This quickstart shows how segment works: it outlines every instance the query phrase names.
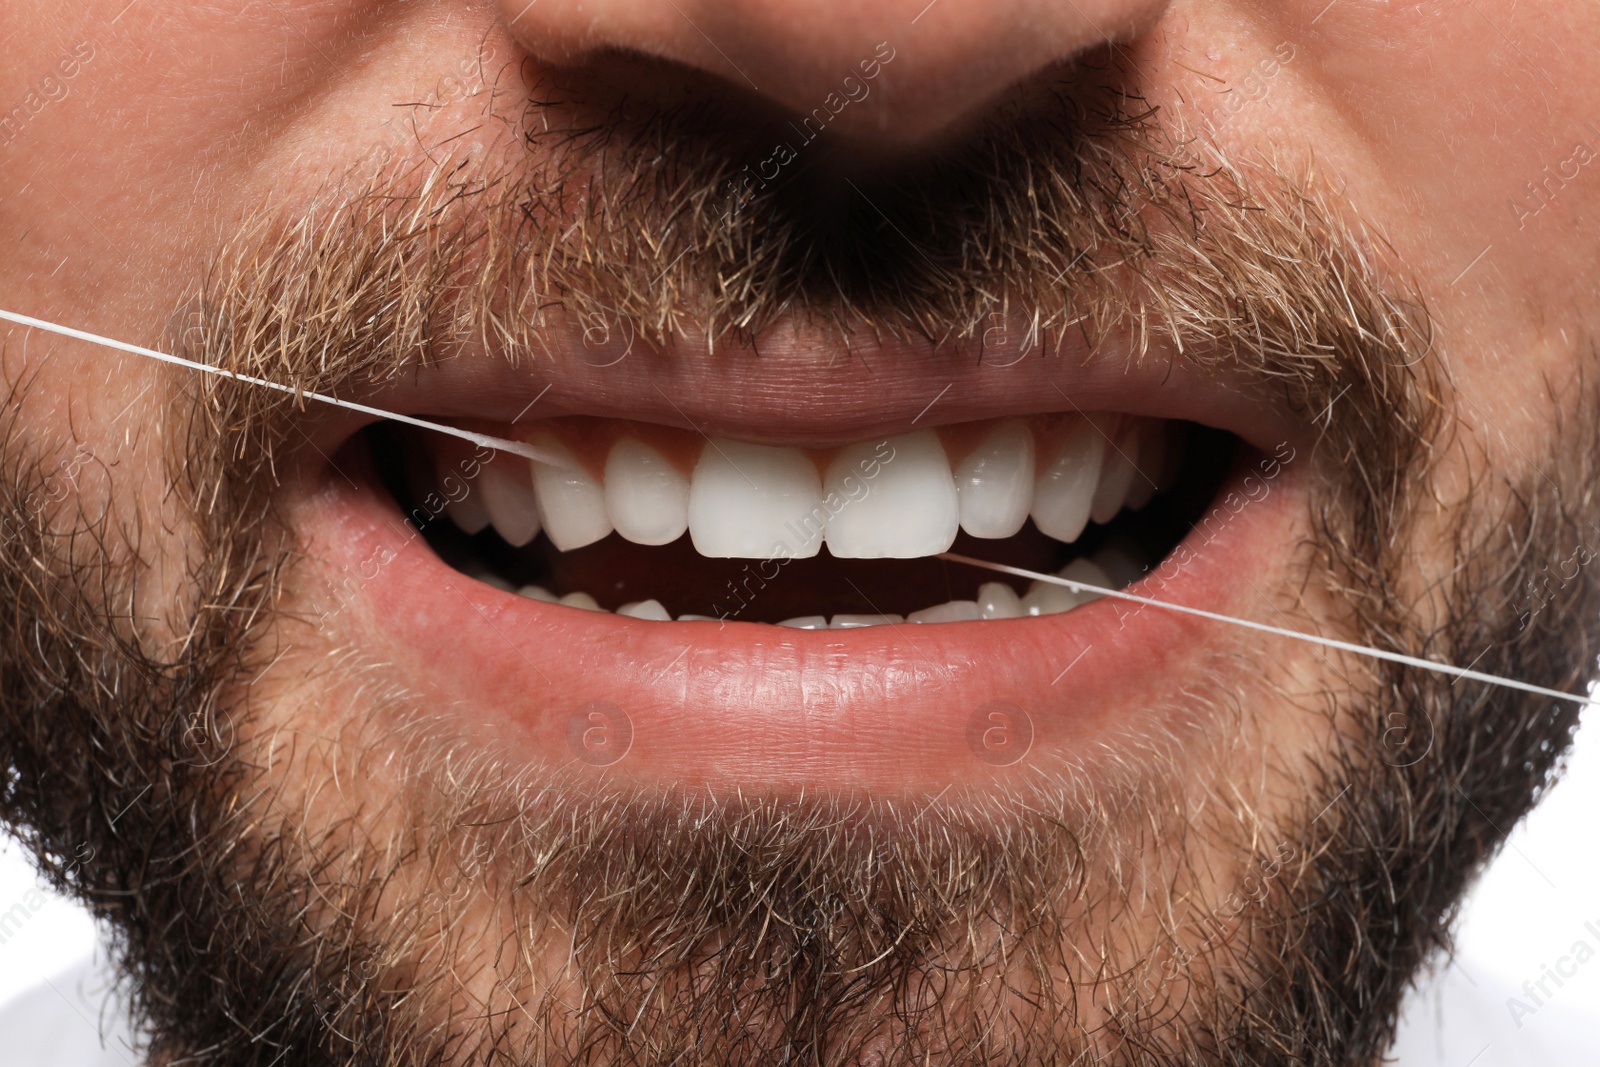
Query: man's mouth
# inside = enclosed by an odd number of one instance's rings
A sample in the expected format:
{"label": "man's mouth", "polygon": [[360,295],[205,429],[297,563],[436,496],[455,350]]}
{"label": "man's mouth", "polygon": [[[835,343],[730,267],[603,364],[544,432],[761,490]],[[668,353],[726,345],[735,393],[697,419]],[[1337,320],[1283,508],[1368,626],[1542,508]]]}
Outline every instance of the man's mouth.
{"label": "man's mouth", "polygon": [[573,417],[546,420],[532,429],[473,422],[473,430],[523,439],[566,460],[565,466],[488,453],[442,435],[378,425],[367,432],[385,485],[440,559],[465,576],[533,600],[655,622],[751,622],[814,630],[1012,619],[1069,612],[1095,598],[1054,584],[1010,582],[935,558],[953,547],[972,555],[1111,588],[1128,586],[1168,555],[1214,502],[1239,450],[1233,435],[1176,420],[1103,413],[1069,413],[979,420],[816,448],[761,444],[634,421]]}
{"label": "man's mouth", "polygon": [[930,365],[906,358],[838,369],[803,393],[786,386],[805,368],[799,354],[748,366],[683,358],[670,364],[514,366],[478,360],[388,387],[391,409],[534,445],[564,462],[540,463],[389,421],[318,432],[332,460],[295,522],[321,566],[306,595],[330,640],[360,639],[365,656],[387,665],[407,705],[447,719],[513,761],[622,774],[630,781],[714,788],[924,790],[1023,773],[1118,750],[1114,735],[1159,736],[1193,719],[1195,688],[1236,687],[1216,669],[1234,647],[1230,635],[1193,618],[1002,577],[939,558],[948,551],[1236,615],[1283,580],[1304,498],[1298,420],[1246,390],[1178,366],[1032,361],[1007,368],[944,362],[940,379],[954,383],[929,418]]}
{"label": "man's mouth", "polygon": [[1006,578],[939,557],[955,553],[1226,615],[1257,616],[1289,601],[1308,538],[1306,452],[1345,394],[1394,367],[1409,321],[1369,275],[1367,261],[1286,175],[1263,174],[1260,189],[1167,143],[1147,107],[1049,97],[965,142],[859,173],[817,166],[722,211],[731,155],[716,137],[665,119],[598,125],[595,139],[543,138],[437,181],[423,172],[382,177],[361,209],[326,227],[300,222],[266,254],[246,246],[203,298],[207,358],[392,412],[556,450],[564,462],[540,465],[367,419],[239,410],[239,423],[313,445],[305,513],[286,516],[306,547],[305,598],[327,641],[389,667],[408,704],[489,732],[515,761],[596,763],[584,747],[591,715],[629,723],[627,753],[601,763],[642,780],[765,787],[930,787],[1019,762],[980,748],[995,716],[1030,724],[1024,752],[1116,755],[1110,732],[1168,735],[1211,696],[1226,705],[1263,674],[1219,623]]}

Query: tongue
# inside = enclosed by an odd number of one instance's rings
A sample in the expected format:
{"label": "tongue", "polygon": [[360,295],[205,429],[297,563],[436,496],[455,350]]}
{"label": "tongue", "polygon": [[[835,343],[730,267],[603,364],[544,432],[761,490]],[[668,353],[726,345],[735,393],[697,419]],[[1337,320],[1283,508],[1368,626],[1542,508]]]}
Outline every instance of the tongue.
{"label": "tongue", "polygon": [[[507,568],[515,581],[541,584],[559,594],[577,591],[590,592],[602,606],[613,609],[627,602],[656,599],[675,617],[686,613],[754,622],[775,622],[800,616],[845,614],[906,614],[949,600],[974,599],[979,585],[992,580],[994,576],[934,559],[835,559],[824,550],[816,557],[785,562],[705,558],[695,552],[687,537],[661,547],[639,546],[613,535],[595,544],[560,554],[541,538],[520,555],[518,567]],[[981,540],[960,536],[953,549],[1024,568],[1053,571],[1066,561],[1062,545],[1029,527],[1005,540]]]}

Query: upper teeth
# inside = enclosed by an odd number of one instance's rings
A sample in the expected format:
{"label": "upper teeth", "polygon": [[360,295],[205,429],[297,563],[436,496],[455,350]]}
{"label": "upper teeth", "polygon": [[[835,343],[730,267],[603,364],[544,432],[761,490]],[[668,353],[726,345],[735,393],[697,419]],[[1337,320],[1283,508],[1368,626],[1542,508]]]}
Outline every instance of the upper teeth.
{"label": "upper teeth", "polygon": [[606,463],[604,499],[611,522],[624,538],[640,544],[659,545],[673,542],[688,529],[691,488],[689,480],[655,449],[633,438],[623,438],[612,447]]}
{"label": "upper teeth", "polygon": [[[531,542],[541,529],[541,521],[533,494],[527,490],[521,478],[505,469],[490,465],[483,468],[479,477],[480,494],[468,493],[461,503],[466,504],[473,501],[475,495],[481,496],[482,511],[487,519],[506,542],[514,546],[521,546]],[[460,522],[463,516],[457,515],[455,520]]]}
{"label": "upper teeth", "polygon": [[[562,552],[598,541],[612,531],[613,524],[603,487],[574,457],[568,465],[559,467],[540,463],[532,463],[532,486],[528,496],[537,499],[538,511],[550,540]],[[566,448],[554,442],[545,442],[546,446],[566,453]]]}
{"label": "upper teeth", "polygon": [[697,552],[708,557],[743,557],[765,559],[786,555],[798,558],[815,556],[821,547],[823,524],[815,522],[812,514],[822,497],[821,481],[813,460],[797,449],[757,445],[723,439],[710,439],[694,468],[686,508],[686,521]]}
{"label": "upper teeth", "polygon": [[972,536],[987,538],[1006,538],[1018,532],[1029,516],[1035,497],[1035,453],[1033,435],[1022,423],[1008,422],[997,428],[959,464],[955,476],[955,487],[959,497],[961,526]]}
{"label": "upper teeth", "polygon": [[531,470],[503,455],[484,465],[475,491],[449,505],[452,518],[470,534],[489,521],[509,544],[524,545],[543,529],[557,549],[565,551],[599,541],[613,530],[631,542],[660,546],[688,533],[702,556],[762,559],[814,556],[825,542],[833,556],[912,558],[949,549],[960,528],[976,538],[1005,538],[1017,533],[1030,514],[1041,532],[1060,541],[1076,541],[1090,519],[1105,523],[1127,504],[1141,505],[1150,498],[1164,446],[1162,424],[1150,422],[1102,426],[1085,419],[1041,429],[1019,418],[997,424],[952,465],[942,434],[929,430],[852,444],[820,457],[798,449],[711,438],[700,444],[697,455],[670,455],[626,431],[612,442],[599,472],[551,434],[542,432],[538,443],[570,458],[567,467],[534,462]]}
{"label": "upper teeth", "polygon": [[1036,525],[1046,535],[1065,542],[1074,542],[1087,524],[1095,495],[1108,459],[1105,447],[1105,438],[1091,425],[1083,423],[1072,428],[1039,472],[1034,484],[1032,514]]}
{"label": "upper teeth", "polygon": [[827,524],[826,539],[831,554],[842,558],[905,558],[936,554],[951,547],[959,528],[958,494],[942,444],[935,432],[924,430],[876,443],[860,443],[842,448],[829,465],[824,487],[824,501],[839,500]]}

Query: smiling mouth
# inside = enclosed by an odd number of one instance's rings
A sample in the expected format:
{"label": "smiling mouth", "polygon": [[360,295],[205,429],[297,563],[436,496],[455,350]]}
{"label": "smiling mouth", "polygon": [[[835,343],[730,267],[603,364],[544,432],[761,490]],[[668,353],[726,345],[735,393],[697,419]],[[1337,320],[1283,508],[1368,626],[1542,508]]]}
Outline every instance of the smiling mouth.
{"label": "smiling mouth", "polygon": [[[1166,733],[1193,719],[1197,691],[1238,681],[1217,671],[1233,639],[1201,619],[1005,578],[939,557],[947,551],[1227,614],[1245,612],[1283,579],[1303,516],[1305,480],[1293,449],[1307,440],[1296,419],[1241,382],[1179,364],[1036,360],[1008,368],[910,352],[816,378],[807,351],[767,351],[758,363],[696,357],[604,367],[463,361],[389,387],[388,409],[532,447],[555,462],[538,462],[390,420],[324,430],[296,527],[307,535],[306,607],[328,641],[359,647],[404,687],[406,705],[446,719],[515,763],[619,775],[642,787],[923,794],[956,783],[1039,782],[1029,771],[1122,750],[1114,735]],[[952,384],[945,393],[927,387],[933,373]]]}
{"label": "smiling mouth", "polygon": [[947,549],[1113,589],[1126,587],[1164,559],[1212,506],[1241,448],[1233,434],[1182,421],[1100,412],[980,420],[812,449],[759,444],[644,423],[588,417],[557,418],[526,428],[473,423],[474,430],[523,439],[566,458],[565,467],[483,452],[452,438],[380,423],[366,432],[383,486],[440,559],[458,573],[530,600],[652,622],[752,622],[809,630],[842,630],[890,624],[970,623],[1066,613],[1098,598],[1057,585],[1006,581],[937,559]]}

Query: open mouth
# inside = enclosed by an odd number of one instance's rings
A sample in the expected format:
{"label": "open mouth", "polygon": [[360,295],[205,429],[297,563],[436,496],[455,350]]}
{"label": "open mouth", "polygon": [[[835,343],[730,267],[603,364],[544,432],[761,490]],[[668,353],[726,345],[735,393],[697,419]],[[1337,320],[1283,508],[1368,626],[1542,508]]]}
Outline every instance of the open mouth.
{"label": "open mouth", "polygon": [[534,447],[553,462],[538,462],[390,420],[323,428],[313,440],[333,464],[318,464],[294,525],[307,536],[306,607],[328,643],[361,649],[413,707],[491,744],[511,761],[620,774],[635,783],[783,791],[814,788],[921,793],[961,782],[1014,781],[1037,761],[1120,752],[1112,734],[1167,732],[1192,719],[1193,687],[1249,683],[1218,671],[1237,647],[1213,622],[982,571],[941,557],[949,552],[1227,614],[1251,613],[1284,576],[1304,517],[1305,480],[1294,450],[1310,439],[1298,420],[1248,386],[1180,364],[1034,361],[1008,367],[903,352],[817,377],[813,353],[799,349],[749,362],[694,357],[596,367],[574,358],[555,366],[465,360],[388,388],[386,408]]}
{"label": "open mouth", "polygon": [[1002,579],[936,558],[948,550],[1111,588],[1126,587],[1167,556],[1209,510],[1241,451],[1234,435],[1188,422],[1117,414],[1073,413],[979,420],[817,449],[756,444],[652,424],[578,416],[546,420],[529,429],[475,422],[473,429],[528,441],[567,459],[564,467],[476,449],[454,438],[382,423],[365,431],[383,485],[441,560],[460,574],[532,600],[658,622],[747,622],[813,630],[1012,619],[1068,612],[1096,598],[1058,585]]}

